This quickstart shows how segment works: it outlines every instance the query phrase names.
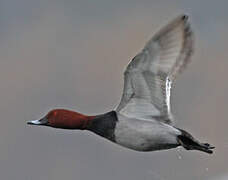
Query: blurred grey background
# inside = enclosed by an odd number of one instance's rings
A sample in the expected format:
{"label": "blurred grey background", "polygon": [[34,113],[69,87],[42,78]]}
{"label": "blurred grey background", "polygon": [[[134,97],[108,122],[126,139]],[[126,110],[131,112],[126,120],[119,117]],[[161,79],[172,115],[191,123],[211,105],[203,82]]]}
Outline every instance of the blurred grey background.
{"label": "blurred grey background", "polygon": [[[227,77],[228,61],[228,1],[224,0],[172,0],[143,0],[139,1],[131,0],[64,0],[0,0],[0,111],[1,117],[0,124],[0,179],[9,180],[92,180],[216,180],[226,175],[228,167],[228,133],[227,129],[228,83]],[[188,69],[178,79],[172,92],[172,108],[178,120],[178,127],[185,129],[201,140],[217,146],[215,152],[212,156],[199,152],[189,152],[182,149],[175,149],[166,151],[143,153],[137,152],[120,147],[88,132],[62,130],[42,127],[27,126],[26,121],[40,118],[50,110],[54,108],[68,108],[90,115],[102,113],[114,108],[119,103],[123,86],[123,72],[126,65],[140,50],[148,39],[161,27],[181,13],[189,13],[195,34],[196,44],[193,60]]]}

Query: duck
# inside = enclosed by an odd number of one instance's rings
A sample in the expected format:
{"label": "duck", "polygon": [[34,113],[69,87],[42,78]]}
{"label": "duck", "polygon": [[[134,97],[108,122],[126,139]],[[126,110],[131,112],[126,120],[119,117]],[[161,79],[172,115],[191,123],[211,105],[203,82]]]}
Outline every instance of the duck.
{"label": "duck", "polygon": [[92,132],[119,145],[132,150],[144,152],[152,151],[165,150],[175,148],[182,146],[185,150],[196,150],[212,154],[214,147],[207,143],[202,143],[185,130],[176,127],[175,123],[175,119],[171,111],[171,105],[170,100],[172,85],[176,79],[177,75],[181,73],[189,63],[193,53],[194,37],[192,29],[190,24],[188,15],[182,14],[175,18],[169,23],[162,28],[148,41],[144,47],[130,62],[127,66],[124,72],[124,84],[122,96],[119,104],[115,109],[105,113],[97,115],[87,115],[70,110],[64,109],[54,109],[49,112],[45,116],[38,120],[27,121],[27,124],[31,125],[46,126],[56,128],[76,130],[84,130]]}

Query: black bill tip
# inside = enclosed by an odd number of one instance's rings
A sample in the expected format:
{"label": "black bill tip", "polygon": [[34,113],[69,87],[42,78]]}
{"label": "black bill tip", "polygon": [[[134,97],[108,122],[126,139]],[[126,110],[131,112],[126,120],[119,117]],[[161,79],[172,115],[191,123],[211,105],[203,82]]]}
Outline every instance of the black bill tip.
{"label": "black bill tip", "polygon": [[41,120],[36,120],[28,121],[27,124],[30,125],[47,125],[48,121],[47,118],[43,117],[45,118],[39,119]]}

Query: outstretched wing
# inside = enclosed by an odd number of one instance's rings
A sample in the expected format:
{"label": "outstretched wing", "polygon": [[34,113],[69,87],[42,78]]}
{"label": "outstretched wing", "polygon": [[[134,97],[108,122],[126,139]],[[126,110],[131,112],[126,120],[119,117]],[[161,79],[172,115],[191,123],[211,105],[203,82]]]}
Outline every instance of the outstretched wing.
{"label": "outstretched wing", "polygon": [[171,85],[178,73],[182,71],[189,62],[193,49],[193,35],[186,14],[178,17],[155,34],[140,53],[134,57],[127,67],[124,74],[124,89],[120,104],[117,108],[116,111],[126,116],[142,119],[148,119],[155,118],[166,123],[172,123],[170,107],[170,95]]}

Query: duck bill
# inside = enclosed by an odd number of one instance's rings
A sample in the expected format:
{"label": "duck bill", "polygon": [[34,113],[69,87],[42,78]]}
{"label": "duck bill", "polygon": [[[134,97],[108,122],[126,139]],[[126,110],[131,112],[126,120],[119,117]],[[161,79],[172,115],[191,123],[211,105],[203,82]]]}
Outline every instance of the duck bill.
{"label": "duck bill", "polygon": [[43,118],[39,120],[36,120],[28,121],[27,124],[32,125],[47,125],[48,121],[47,118]]}

